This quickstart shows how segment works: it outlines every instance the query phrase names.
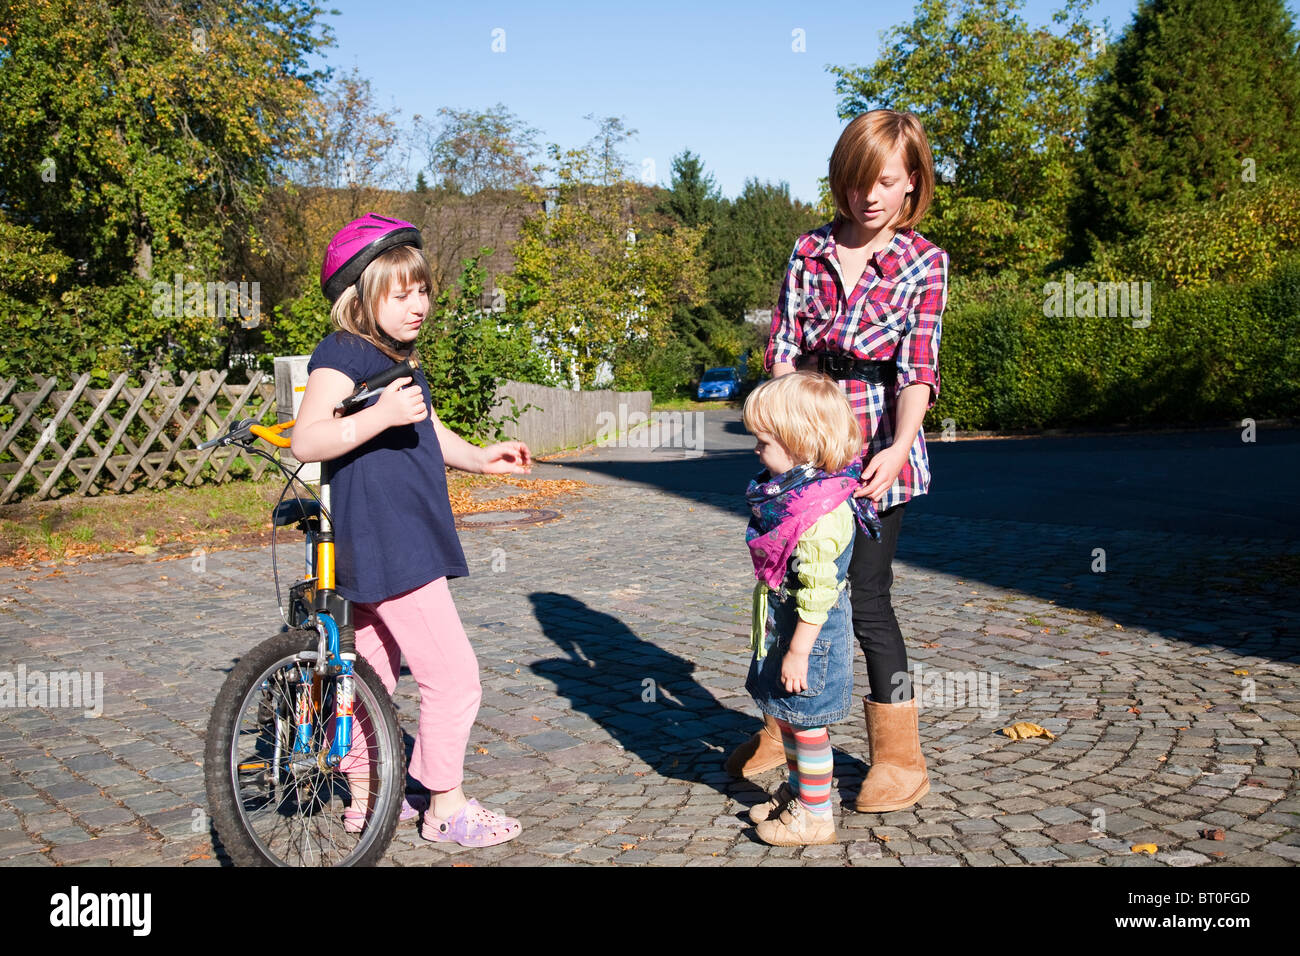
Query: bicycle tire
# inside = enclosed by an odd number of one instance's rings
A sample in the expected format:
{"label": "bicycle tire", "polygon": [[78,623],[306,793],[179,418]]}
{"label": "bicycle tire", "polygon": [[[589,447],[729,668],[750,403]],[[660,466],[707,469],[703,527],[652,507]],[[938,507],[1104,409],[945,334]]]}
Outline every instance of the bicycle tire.
{"label": "bicycle tire", "polygon": [[[241,658],[224,683],[214,704],[205,747],[205,786],[215,832],[237,866],[367,866],[380,861],[396,829],[405,787],[404,744],[394,705],[376,672],[360,657],[354,664],[354,741],[360,736],[363,719],[373,728],[373,771],[366,780],[369,813],[361,833],[347,831],[340,811],[357,799],[348,776],[316,759],[329,748],[336,678],[322,680],[320,711],[328,717],[314,721],[310,754],[292,760],[292,691],[306,652],[315,653],[319,638],[314,630],[292,629],[263,642]],[[275,725],[275,713],[283,714],[278,737],[266,724]]]}

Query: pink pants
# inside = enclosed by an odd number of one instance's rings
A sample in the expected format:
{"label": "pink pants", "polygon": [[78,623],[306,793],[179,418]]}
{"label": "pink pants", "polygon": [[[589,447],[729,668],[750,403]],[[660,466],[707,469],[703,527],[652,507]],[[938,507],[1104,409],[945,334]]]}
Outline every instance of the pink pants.
{"label": "pink pants", "polygon": [[[403,655],[421,693],[418,730],[408,770],[411,777],[433,792],[452,790],[462,783],[465,750],[481,698],[478,664],[443,577],[377,604],[355,603],[354,614],[357,653],[373,667],[391,695],[397,684]],[[367,723],[363,718],[354,724],[353,748],[340,768],[350,775],[363,773],[368,764]]]}

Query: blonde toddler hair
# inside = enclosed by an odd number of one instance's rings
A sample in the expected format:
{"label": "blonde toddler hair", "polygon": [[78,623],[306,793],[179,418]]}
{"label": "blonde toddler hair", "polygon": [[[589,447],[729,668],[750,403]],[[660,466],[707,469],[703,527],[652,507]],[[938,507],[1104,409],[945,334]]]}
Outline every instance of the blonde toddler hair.
{"label": "blonde toddler hair", "polygon": [[833,379],[819,372],[797,371],[763,382],[746,399],[743,410],[743,424],[752,433],[764,432],[776,438],[789,452],[796,464],[810,463],[831,474],[841,471],[860,454],[863,433],[845,395]]}

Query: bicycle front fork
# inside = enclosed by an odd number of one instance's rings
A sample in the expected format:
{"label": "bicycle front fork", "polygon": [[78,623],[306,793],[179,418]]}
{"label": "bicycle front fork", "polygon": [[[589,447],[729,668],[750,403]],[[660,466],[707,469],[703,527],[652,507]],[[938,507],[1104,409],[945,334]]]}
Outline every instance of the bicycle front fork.
{"label": "bicycle front fork", "polygon": [[340,635],[338,626],[331,616],[322,613],[316,617],[325,652],[324,658],[318,657],[315,669],[299,664],[298,694],[295,711],[295,733],[293,749],[295,754],[311,753],[315,721],[322,707],[321,673],[329,668],[331,661],[338,661],[338,673],[335,688],[335,725],[333,742],[325,760],[327,767],[336,768],[351,750],[354,712],[354,671],[356,656],[354,649],[340,652]]}

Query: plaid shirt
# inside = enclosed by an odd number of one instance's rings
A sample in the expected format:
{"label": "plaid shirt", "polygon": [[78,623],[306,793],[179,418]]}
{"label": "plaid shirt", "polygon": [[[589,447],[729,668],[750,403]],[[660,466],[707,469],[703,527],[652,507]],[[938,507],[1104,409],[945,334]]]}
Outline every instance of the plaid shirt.
{"label": "plaid shirt", "polygon": [[[794,246],[772,325],[764,366],[769,372],[777,361],[800,365],[810,361],[810,353],[826,352],[879,361],[896,360],[898,377],[892,388],[851,379],[840,381],[865,436],[864,461],[893,443],[898,397],[905,386],[920,382],[931,386],[927,409],[933,407],[939,390],[938,356],[942,314],[947,300],[948,254],[911,229],[898,231],[887,248],[870,257],[856,288],[846,296],[830,223],[800,237]],[[919,430],[900,474],[876,506],[881,511],[928,491],[930,472],[923,430]]]}

